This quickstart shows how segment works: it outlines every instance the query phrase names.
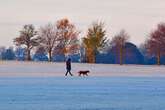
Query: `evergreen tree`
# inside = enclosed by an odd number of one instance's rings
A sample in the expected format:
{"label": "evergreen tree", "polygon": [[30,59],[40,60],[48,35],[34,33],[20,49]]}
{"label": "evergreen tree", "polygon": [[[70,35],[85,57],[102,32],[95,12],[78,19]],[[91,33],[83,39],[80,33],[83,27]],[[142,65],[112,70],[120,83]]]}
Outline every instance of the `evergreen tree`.
{"label": "evergreen tree", "polygon": [[106,34],[106,30],[104,29],[104,25],[101,21],[100,23],[98,22],[94,22],[91,27],[89,27],[86,37],[83,38],[83,44],[85,48],[85,50],[86,58],[87,62],[91,63],[95,63],[96,59],[96,56],[97,52],[98,52],[105,47],[105,46],[107,42],[107,37],[105,36]]}

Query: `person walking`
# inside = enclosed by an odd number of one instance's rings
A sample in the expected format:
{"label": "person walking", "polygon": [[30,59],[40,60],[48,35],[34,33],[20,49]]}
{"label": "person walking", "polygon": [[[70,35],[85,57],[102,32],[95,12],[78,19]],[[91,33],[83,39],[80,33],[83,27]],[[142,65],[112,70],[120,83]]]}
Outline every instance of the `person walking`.
{"label": "person walking", "polygon": [[68,58],[66,62],[66,69],[67,71],[65,75],[66,77],[68,74],[68,73],[72,76],[73,76],[71,72],[71,58]]}

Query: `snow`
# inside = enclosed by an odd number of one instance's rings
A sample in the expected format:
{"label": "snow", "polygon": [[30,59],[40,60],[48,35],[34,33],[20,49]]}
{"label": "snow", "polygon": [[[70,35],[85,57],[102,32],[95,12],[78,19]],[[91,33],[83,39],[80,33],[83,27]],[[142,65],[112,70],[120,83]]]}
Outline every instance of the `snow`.
{"label": "snow", "polygon": [[[73,63],[72,66],[72,72],[76,77],[78,74],[77,72],[81,70],[90,70],[90,76],[135,76],[133,77],[140,76],[146,76],[151,77],[165,76],[165,66],[156,66],[138,65],[125,65],[121,66],[119,65],[101,64],[87,64]],[[0,77],[40,77],[59,76],[64,76],[64,75],[66,71],[65,67],[65,63],[59,63],[37,62],[12,62],[14,61],[8,62],[2,62],[4,61],[0,62]]]}
{"label": "snow", "polygon": [[[164,103],[165,95],[165,66],[124,65],[122,66],[116,65],[92,64],[83,64],[73,63],[72,65],[74,77],[64,77],[65,71],[65,63],[50,63],[42,62],[44,63],[30,62],[0,62],[0,110],[164,110],[165,106],[165,101]],[[91,72],[88,77],[77,77],[77,71],[82,70],[88,70],[92,71]]]}
{"label": "snow", "polygon": [[164,110],[165,106],[165,101],[164,103],[165,95],[165,78],[155,77],[86,77],[82,78],[78,77],[47,77],[33,78],[31,77],[25,78],[0,78],[0,110]]}

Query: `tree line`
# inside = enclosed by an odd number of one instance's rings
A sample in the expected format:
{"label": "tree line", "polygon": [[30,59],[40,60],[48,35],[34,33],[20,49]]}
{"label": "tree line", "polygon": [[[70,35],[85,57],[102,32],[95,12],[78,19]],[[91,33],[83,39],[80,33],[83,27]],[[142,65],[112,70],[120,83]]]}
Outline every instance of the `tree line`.
{"label": "tree line", "polygon": [[108,36],[103,22],[95,22],[91,24],[87,31],[85,36],[82,37],[80,33],[81,33],[72,22],[65,18],[57,21],[54,24],[50,23],[40,27],[37,31],[33,24],[24,25],[20,31],[20,35],[13,40],[16,49],[10,48],[6,49],[3,47],[0,48],[1,59],[12,60],[25,60],[29,61],[33,60],[42,61],[64,61],[68,57],[73,57],[77,62],[96,63],[106,63],[110,61],[109,63],[118,63],[121,65],[127,62],[131,64],[130,60],[137,60],[135,59],[131,59],[135,53],[138,58],[137,63],[139,59],[142,60],[140,64],[151,64],[149,63],[145,63],[147,58],[147,62],[151,62],[155,60],[158,65],[165,63],[165,23],[159,23],[156,29],[152,31],[144,42],[140,47],[138,47],[129,41],[130,37],[128,33],[123,29],[110,40]]}

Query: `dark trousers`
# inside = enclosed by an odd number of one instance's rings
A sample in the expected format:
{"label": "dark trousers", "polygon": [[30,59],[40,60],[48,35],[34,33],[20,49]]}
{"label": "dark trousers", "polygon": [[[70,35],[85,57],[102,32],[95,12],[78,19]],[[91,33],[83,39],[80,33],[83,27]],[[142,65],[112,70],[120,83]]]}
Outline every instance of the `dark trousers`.
{"label": "dark trousers", "polygon": [[71,70],[67,70],[66,74],[64,75],[67,76],[68,74],[68,73],[72,76],[73,76],[71,72]]}

